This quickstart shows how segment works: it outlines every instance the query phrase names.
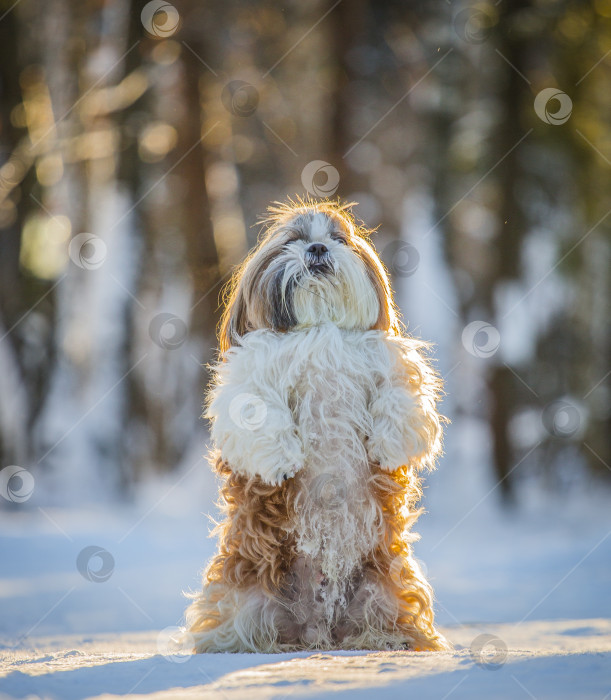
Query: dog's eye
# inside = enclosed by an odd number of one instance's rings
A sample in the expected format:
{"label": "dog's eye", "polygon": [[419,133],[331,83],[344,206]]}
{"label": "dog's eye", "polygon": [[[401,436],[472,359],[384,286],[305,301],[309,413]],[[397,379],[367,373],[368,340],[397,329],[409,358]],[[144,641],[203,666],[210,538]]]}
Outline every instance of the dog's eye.
{"label": "dog's eye", "polygon": [[347,244],[347,240],[345,236],[342,234],[336,233],[334,232],[330,234],[330,236],[333,240],[345,245]]}
{"label": "dog's eye", "polygon": [[308,242],[307,236],[303,233],[297,230],[289,232],[288,237],[283,247],[286,247],[298,241]]}

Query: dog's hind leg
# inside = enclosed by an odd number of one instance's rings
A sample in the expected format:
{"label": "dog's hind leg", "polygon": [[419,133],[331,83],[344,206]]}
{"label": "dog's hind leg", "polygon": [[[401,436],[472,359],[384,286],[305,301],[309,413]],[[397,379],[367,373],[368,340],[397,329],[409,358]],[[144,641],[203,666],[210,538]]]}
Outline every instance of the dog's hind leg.
{"label": "dog's hind leg", "polygon": [[188,627],[189,639],[196,653],[225,652],[280,652],[278,624],[281,611],[276,600],[257,587],[242,589],[230,588],[217,584],[210,584],[200,593],[189,607],[185,615]]}
{"label": "dog's hind leg", "polygon": [[414,579],[403,587],[384,574],[374,569],[370,569],[365,573],[359,586],[333,631],[337,646],[346,649],[373,649],[377,650],[400,649],[423,651],[442,650],[449,648],[446,642],[433,626],[429,595],[430,588],[426,582]]}
{"label": "dog's hind leg", "polygon": [[285,527],[289,519],[290,492],[293,487],[294,478],[280,486],[266,484],[257,477],[246,477],[233,473],[228,465],[219,458],[216,463],[216,469],[225,480],[220,494],[225,517],[216,530],[219,536],[218,552],[205,571],[202,591],[190,596],[193,600],[186,612],[187,632],[192,637],[194,650],[198,652],[223,651],[279,651],[279,632],[277,627],[284,613],[279,594],[294,557],[294,544]]}

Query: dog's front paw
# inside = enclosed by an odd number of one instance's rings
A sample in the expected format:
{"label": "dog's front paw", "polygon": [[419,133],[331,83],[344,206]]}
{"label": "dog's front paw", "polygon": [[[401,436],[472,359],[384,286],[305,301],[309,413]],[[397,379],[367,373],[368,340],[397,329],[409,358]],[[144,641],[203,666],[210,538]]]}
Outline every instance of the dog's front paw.
{"label": "dog's front paw", "polygon": [[280,467],[271,475],[270,482],[275,485],[281,485],[285,482],[294,477],[301,467],[297,465],[292,465],[290,466],[284,465]]}
{"label": "dog's front paw", "polygon": [[228,433],[227,438],[221,446],[221,456],[230,464],[236,472],[249,476],[258,476],[264,483],[272,485],[281,485],[285,480],[290,478],[303,466],[305,458],[303,446],[296,429],[290,427],[283,431],[256,431],[243,433],[237,432]]}
{"label": "dog's front paw", "polygon": [[405,464],[406,460],[405,452],[399,440],[386,439],[380,438],[370,438],[367,443],[367,453],[370,461],[378,465],[386,471],[393,471]]}
{"label": "dog's front paw", "polygon": [[275,446],[281,446],[281,452],[275,450],[268,463],[268,468],[264,470],[268,481],[273,484],[280,485],[291,478],[303,467],[304,459],[304,452],[302,443],[295,429],[293,431],[278,438]]}

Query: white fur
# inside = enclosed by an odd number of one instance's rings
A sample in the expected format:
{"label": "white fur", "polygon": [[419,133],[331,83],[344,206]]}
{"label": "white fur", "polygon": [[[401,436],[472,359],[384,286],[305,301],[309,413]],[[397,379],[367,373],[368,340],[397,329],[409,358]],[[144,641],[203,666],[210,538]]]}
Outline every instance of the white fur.
{"label": "white fur", "polygon": [[[406,382],[401,364],[410,363],[422,373],[428,373],[428,368],[417,352],[418,343],[412,339],[390,335],[382,331],[356,331],[344,330],[329,322],[284,333],[258,329],[243,337],[241,346],[232,347],[218,365],[206,417],[212,419],[212,437],[224,458],[236,472],[259,476],[268,483],[277,484],[305,467],[314,467],[319,454],[327,464],[338,450],[351,465],[366,462],[367,456],[387,470],[393,470],[419,456],[428,446],[428,436],[421,433],[425,411],[434,413],[434,396],[426,392],[414,393]],[[232,408],[240,405],[264,413],[264,417],[250,421],[247,414],[242,421]],[[255,401],[243,400],[254,396],[262,402],[263,411]]]}

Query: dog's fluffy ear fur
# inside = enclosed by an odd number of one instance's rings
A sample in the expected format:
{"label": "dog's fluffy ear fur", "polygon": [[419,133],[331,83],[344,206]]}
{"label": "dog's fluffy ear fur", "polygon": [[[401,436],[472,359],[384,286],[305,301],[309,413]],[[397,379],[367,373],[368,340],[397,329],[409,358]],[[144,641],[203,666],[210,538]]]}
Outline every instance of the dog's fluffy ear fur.
{"label": "dog's fluffy ear fur", "polygon": [[354,238],[354,247],[365,265],[368,277],[376,292],[379,305],[379,313],[378,318],[372,329],[377,330],[390,331],[396,334],[400,333],[395,307],[387,274],[379,258],[372,245],[360,235]]}
{"label": "dog's fluffy ear fur", "polygon": [[228,294],[226,303],[219,327],[219,348],[221,353],[226,352],[231,346],[236,344],[237,338],[244,335],[248,332],[247,323],[246,306],[243,289],[242,290],[239,283],[240,275],[236,272],[230,283],[233,285]]}

